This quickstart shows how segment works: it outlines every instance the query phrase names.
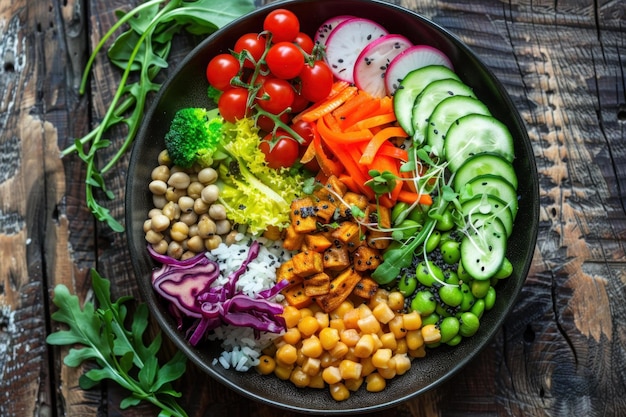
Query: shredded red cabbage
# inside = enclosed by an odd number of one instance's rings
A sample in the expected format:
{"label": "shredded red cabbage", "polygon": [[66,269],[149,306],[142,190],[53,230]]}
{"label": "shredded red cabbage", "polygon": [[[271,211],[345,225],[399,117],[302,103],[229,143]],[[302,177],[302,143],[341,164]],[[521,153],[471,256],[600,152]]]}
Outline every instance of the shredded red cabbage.
{"label": "shredded red cabbage", "polygon": [[236,291],[237,280],[246,270],[250,262],[257,258],[260,251],[260,244],[255,240],[251,245],[247,257],[239,268],[231,273],[223,286],[212,286],[220,275],[219,265],[202,253],[184,261],[179,261],[165,255],[158,254],[148,244],[148,249],[152,257],[163,265],[153,271],[152,280],[154,290],[170,303],[170,309],[181,327],[184,315],[197,320],[189,330],[189,343],[194,346],[201,341],[206,333],[224,324],[249,327],[253,328],[257,334],[262,331],[266,332],[279,333],[285,330],[285,321],[280,315],[284,308],[279,304],[268,300],[278,294],[289,283],[285,280],[258,294],[253,298]]}

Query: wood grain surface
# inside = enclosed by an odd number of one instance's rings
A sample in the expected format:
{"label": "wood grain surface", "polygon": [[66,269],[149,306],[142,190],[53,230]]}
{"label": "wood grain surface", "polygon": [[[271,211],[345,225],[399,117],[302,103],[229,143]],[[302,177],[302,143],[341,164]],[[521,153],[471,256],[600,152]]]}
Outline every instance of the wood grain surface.
{"label": "wood grain surface", "polygon": [[[540,229],[531,271],[515,309],[489,347],[452,379],[424,395],[376,415],[421,417],[492,416],[626,416],[626,133],[626,3],[619,0],[473,0],[395,0],[397,4],[413,9],[458,35],[485,61],[506,87],[525,122],[532,141],[540,179]],[[62,282],[83,300],[93,299],[88,272],[92,266],[112,281],[113,296],[138,295],[124,236],[95,221],[85,205],[84,166],[75,154],[61,159],[59,152],[88,131],[102,119],[121,74],[99,55],[87,94],[79,96],[78,85],[89,52],[116,20],[115,9],[129,10],[133,2],[118,0],[0,0],[0,417],[46,416],[155,416],[156,410],[148,406],[120,411],[119,404],[125,393],[111,385],[83,392],[78,386],[78,379],[85,369],[68,368],[61,363],[66,350],[47,345],[44,338],[58,327],[50,320],[52,288]],[[190,365],[188,373],[176,386],[184,393],[181,403],[190,416],[285,416],[291,414],[238,396]],[[116,198],[102,201],[121,222],[128,155],[105,178]],[[182,57],[197,40],[178,37],[174,56]],[[123,134],[113,131],[114,146],[105,153],[114,151]]]}

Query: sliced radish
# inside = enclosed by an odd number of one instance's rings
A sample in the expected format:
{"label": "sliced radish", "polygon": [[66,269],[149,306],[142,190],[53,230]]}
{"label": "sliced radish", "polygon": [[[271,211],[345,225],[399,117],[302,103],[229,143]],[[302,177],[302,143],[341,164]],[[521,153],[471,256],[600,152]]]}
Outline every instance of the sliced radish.
{"label": "sliced radish", "polygon": [[357,87],[375,97],[383,97],[387,95],[385,80],[385,75],[391,61],[403,51],[412,46],[412,44],[406,37],[396,34],[390,34],[379,38],[369,43],[361,52],[356,61],[354,68],[354,80]]}
{"label": "sliced radish", "polygon": [[375,22],[368,19],[360,18],[352,18],[344,21],[336,26],[327,38],[326,49],[326,60],[336,78],[347,82],[354,83],[353,71],[356,60],[363,49],[372,41],[389,33],[382,26]]}
{"label": "sliced radish", "polygon": [[398,87],[401,80],[411,71],[423,67],[431,65],[444,65],[453,71],[453,65],[449,58],[440,50],[427,45],[415,45],[405,50],[394,58],[388,67],[385,78],[385,85],[388,94],[393,95]]}
{"label": "sliced radish", "polygon": [[356,18],[351,15],[341,15],[330,18],[323,23],[318,29],[314,38],[314,42],[321,45],[325,46],[329,35],[339,24],[349,19]]}

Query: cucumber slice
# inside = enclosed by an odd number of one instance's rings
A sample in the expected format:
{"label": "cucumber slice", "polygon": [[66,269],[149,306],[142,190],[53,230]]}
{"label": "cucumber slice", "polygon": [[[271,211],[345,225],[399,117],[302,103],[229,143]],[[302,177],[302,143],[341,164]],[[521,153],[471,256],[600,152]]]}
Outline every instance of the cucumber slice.
{"label": "cucumber slice", "polygon": [[478,176],[488,174],[497,175],[503,178],[507,181],[517,190],[518,183],[518,179],[512,164],[497,154],[487,152],[475,155],[466,160],[458,169],[454,175],[453,184],[453,189],[458,193],[468,183]]}
{"label": "cucumber slice", "polygon": [[497,197],[487,194],[482,194],[461,204],[461,208],[464,217],[468,223],[473,223],[475,219],[473,218],[476,216],[488,215],[501,221],[506,232],[507,237],[510,236],[513,230],[513,214],[509,207],[509,205]]}
{"label": "cucumber slice", "polygon": [[518,196],[514,187],[506,180],[502,176],[488,174],[476,177],[463,187],[459,194],[459,199],[461,203],[484,194],[495,196],[507,204],[511,211],[514,220],[518,210]]}
{"label": "cucumber slice", "polygon": [[513,139],[508,128],[501,122],[494,117],[477,114],[470,114],[457,120],[452,124],[447,132],[444,144],[444,155],[448,162],[448,168],[453,172],[457,171],[467,158],[473,155],[485,152],[492,152],[500,155],[509,162],[512,162],[514,158],[514,150]]}
{"label": "cucumber slice", "polygon": [[441,65],[431,65],[422,67],[408,73],[401,82],[393,97],[394,110],[396,114],[397,120],[401,127],[411,136],[414,131],[412,121],[412,116],[413,106],[417,97],[427,85],[436,80],[447,79],[453,79],[460,80],[458,76],[448,67]]}
{"label": "cucumber slice", "polygon": [[461,263],[470,276],[478,280],[487,280],[494,276],[500,269],[505,259],[507,246],[507,238],[505,229],[499,219],[480,216],[476,218],[466,236],[462,239],[460,247],[461,255]]}
{"label": "cucumber slice", "polygon": [[412,112],[412,121],[414,130],[413,134],[413,138],[416,143],[423,143],[425,140],[429,120],[435,107],[442,101],[447,98],[457,95],[475,97],[472,89],[461,81],[453,79],[444,79],[430,82],[417,97],[414,104]]}
{"label": "cucumber slice", "polygon": [[431,146],[432,151],[439,156],[443,156],[443,145],[446,133],[453,122],[463,116],[471,114],[476,114],[491,115],[486,105],[478,99],[469,96],[457,95],[445,99],[438,104],[433,111],[429,119],[426,136],[426,143]]}

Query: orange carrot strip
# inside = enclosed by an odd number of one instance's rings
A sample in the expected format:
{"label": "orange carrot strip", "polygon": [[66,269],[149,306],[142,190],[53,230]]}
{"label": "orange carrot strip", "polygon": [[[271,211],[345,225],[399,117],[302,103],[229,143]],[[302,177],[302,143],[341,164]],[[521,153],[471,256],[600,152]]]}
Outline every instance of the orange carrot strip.
{"label": "orange carrot strip", "polygon": [[329,128],[334,132],[338,132],[338,133],[342,132],[342,130],[337,120],[333,115],[332,113],[328,113],[323,116],[324,121]]}
{"label": "orange carrot strip", "polygon": [[325,122],[323,116],[317,120],[317,128],[321,136],[326,140],[336,144],[347,144],[370,140],[373,135],[369,130],[363,130],[355,132],[338,132],[331,129]]}
{"label": "orange carrot strip", "polygon": [[420,194],[415,192],[407,191],[402,189],[398,195],[398,201],[404,202],[410,204],[414,204],[412,203],[418,202],[418,204],[428,205],[432,205],[433,201],[432,200],[432,196],[429,194]]}
{"label": "orange carrot strip", "polygon": [[365,92],[360,89],[352,98],[333,111],[333,115],[338,119],[344,118],[354,110],[365,103],[369,101],[376,100],[372,96]]}
{"label": "orange carrot strip", "polygon": [[311,161],[315,158],[315,149],[313,141],[310,142],[300,159],[301,164],[305,164]]}
{"label": "orange carrot strip", "polygon": [[395,146],[389,142],[385,142],[378,151],[378,155],[385,155],[404,162],[408,161],[408,152],[404,149],[399,148]]}
{"label": "orange carrot strip", "polygon": [[[371,116],[365,119],[360,120],[351,126],[346,130],[350,131],[353,130],[368,129],[385,125],[390,123],[396,121],[396,116],[394,112],[390,112],[388,113]],[[404,137],[408,136],[405,132],[403,136]]]}
{"label": "orange carrot strip", "polygon": [[382,145],[387,142],[389,138],[396,137],[406,137],[408,136],[404,130],[400,127],[388,127],[383,129],[373,136],[365,148],[359,162],[367,165],[371,164]]}
{"label": "orange carrot strip", "polygon": [[356,94],[357,88],[353,86],[348,86],[341,90],[336,94],[321,102],[312,109],[307,110],[298,117],[301,119],[308,122],[315,121],[336,109],[348,99]]}
{"label": "orange carrot strip", "polygon": [[344,130],[347,130],[351,127],[356,123],[362,120],[367,118],[379,109],[380,105],[380,100],[374,99],[367,102],[355,109],[350,113],[340,120],[340,122]]}
{"label": "orange carrot strip", "polygon": [[326,99],[319,102],[315,102],[310,106],[299,113],[295,115],[292,121],[295,122],[301,119],[304,114],[308,112],[312,111],[320,107],[321,104],[335,96],[345,89],[351,85],[344,81],[337,81],[332,85],[331,91]]}
{"label": "orange carrot strip", "polygon": [[360,192],[360,189],[356,183],[356,182],[351,176],[344,174],[343,174],[338,177],[340,181],[346,185],[350,190],[356,192]]}

